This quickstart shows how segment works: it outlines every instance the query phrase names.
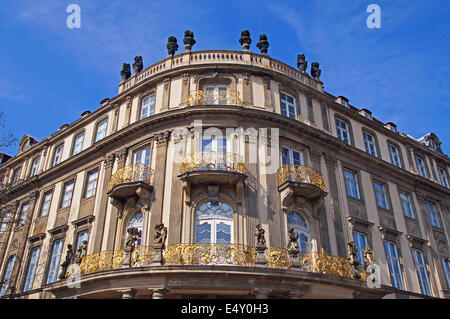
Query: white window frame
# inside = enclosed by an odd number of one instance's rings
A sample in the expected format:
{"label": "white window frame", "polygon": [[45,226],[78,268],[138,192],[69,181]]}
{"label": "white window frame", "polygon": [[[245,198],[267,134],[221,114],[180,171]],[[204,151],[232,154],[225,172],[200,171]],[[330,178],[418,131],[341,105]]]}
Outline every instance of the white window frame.
{"label": "white window frame", "polygon": [[84,240],[88,241],[89,237],[89,229],[85,229],[77,233],[76,238],[75,246],[75,250],[73,251],[77,251],[77,249],[82,245]]}
{"label": "white window frame", "polygon": [[[84,198],[88,198],[96,195],[96,191],[98,179],[99,170],[97,169],[95,169],[88,172],[87,171],[86,182],[86,187],[85,191]],[[91,177],[95,175],[95,179]]]}
{"label": "white window frame", "polygon": [[141,120],[154,115],[155,99],[155,95],[153,92],[152,94],[145,96],[141,101],[140,116],[140,120]]}
{"label": "white window frame", "polygon": [[[282,150],[282,157],[281,161],[282,165],[304,165],[304,159],[303,152],[298,150],[292,149],[288,147],[284,147],[283,145]],[[288,156],[287,163],[285,163],[285,159],[286,159],[284,152],[285,151],[289,152],[288,153]],[[300,161],[296,160],[295,157],[296,154],[298,154],[298,159],[299,157]]]}
{"label": "white window frame", "polygon": [[81,152],[83,149],[84,136],[85,136],[84,132],[81,132],[75,136],[74,143],[74,147],[72,152],[72,156],[73,156]]}
{"label": "white window frame", "polygon": [[[49,212],[51,204],[53,193],[53,191],[48,191],[44,193],[42,199],[42,205],[41,205],[39,217],[47,216]],[[46,198],[49,197],[48,199]]]}
{"label": "white window frame", "polygon": [[23,292],[25,292],[29,291],[33,289],[34,280],[39,259],[40,251],[40,246],[36,246],[31,249],[31,254],[30,252],[27,268],[27,270],[24,283]]}
{"label": "white window frame", "polygon": [[[280,92],[280,110],[281,114],[285,116],[293,119],[297,119],[298,118],[296,102],[296,98],[293,96],[285,92]],[[286,106],[284,114],[283,112],[283,108],[282,104],[284,103]],[[293,102],[294,103],[292,103],[288,101],[288,97],[292,98]],[[282,98],[284,94],[285,98]],[[293,116],[291,116],[292,114],[293,112]]]}
{"label": "white window frame", "polygon": [[419,172],[419,175],[425,178],[428,178],[428,176],[424,160],[421,158],[417,156],[415,156],[415,160],[418,172]]}
{"label": "white window frame", "polygon": [[400,151],[398,147],[389,143],[388,142],[388,147],[390,155],[391,163],[401,168],[402,168],[402,165],[400,155]]}
{"label": "white window frame", "polygon": [[63,239],[57,239],[52,243],[51,248],[51,253],[49,262],[47,275],[46,284],[50,284],[56,282],[57,280],[62,252],[63,246]]}
{"label": "white window frame", "polygon": [[363,135],[366,151],[367,153],[376,157],[378,156],[376,146],[375,137],[371,134],[367,132],[363,131]]}
{"label": "white window frame", "polygon": [[[404,286],[403,277],[401,266],[399,260],[398,252],[396,244],[392,242],[388,241],[384,241],[384,245],[387,263],[391,280],[392,286],[402,290],[404,290]],[[397,270],[398,274],[395,273],[395,270]]]}
{"label": "white window frame", "polygon": [[[401,205],[404,216],[414,219],[415,218],[410,194],[404,192],[400,192],[399,195]],[[404,198],[405,196],[406,198],[406,199]]]}
{"label": "white window frame", "polygon": [[[437,210],[436,204],[431,203],[427,202],[425,206],[430,220],[431,225],[435,227],[441,228],[442,226],[440,221],[439,214]],[[431,210],[429,209],[432,208]]]}
{"label": "white window frame", "polygon": [[133,165],[137,165],[142,164],[146,166],[150,167],[152,151],[150,146],[144,148],[142,148],[136,151],[134,151],[133,156]]}
{"label": "white window frame", "polygon": [[419,284],[422,294],[429,295],[427,296],[432,296],[432,292],[427,269],[424,257],[422,252],[418,250],[414,249],[412,249],[413,257],[416,268],[416,271]]}
{"label": "white window frame", "polygon": [[102,120],[96,125],[96,131],[95,139],[94,143],[95,143],[105,138],[107,133],[108,119],[106,118]]}
{"label": "white window frame", "polygon": [[[337,134],[339,139],[344,141],[345,142],[349,145],[352,145],[351,141],[349,125],[347,122],[342,120],[338,118],[336,118],[336,126]],[[344,128],[342,125],[342,124],[345,126]],[[345,133],[346,137],[344,135]]]}
{"label": "white window frame", "polygon": [[355,245],[357,249],[357,257],[360,263],[360,265],[364,265],[364,256],[365,250],[368,245],[368,242],[366,234],[360,232],[354,231],[353,232],[353,238]]}
{"label": "white window frame", "polygon": [[[203,88],[204,97],[205,97],[203,101],[205,105],[227,105],[228,103],[229,87],[226,85],[205,85]],[[226,92],[225,97],[223,100],[223,96],[219,93],[224,91]],[[208,95],[211,94],[211,96]]]}
{"label": "white window frame", "polygon": [[54,153],[52,166],[56,166],[57,165],[61,162],[63,152],[64,144],[59,144],[59,145],[55,147]]}
{"label": "white window frame", "polygon": [[[387,193],[387,189],[385,184],[375,181],[373,181],[373,185],[375,196],[377,207],[387,210],[388,210],[390,206],[389,205]],[[378,187],[376,186],[381,186],[381,190],[376,188]],[[385,206],[382,206],[384,202]]]}
{"label": "white window frame", "polygon": [[64,182],[63,189],[63,196],[61,202],[61,207],[59,208],[65,208],[70,206],[71,204],[73,193],[75,182],[76,181],[72,180],[65,183]]}
{"label": "white window frame", "polygon": [[[346,188],[346,192],[347,196],[353,198],[357,199],[361,199],[361,195],[359,187],[358,177],[357,173],[350,170],[344,169],[344,180]],[[354,176],[354,179],[346,176],[346,172],[349,173]],[[354,196],[354,190],[356,190],[356,193],[357,197]],[[352,185],[355,185],[355,187],[348,187]],[[348,193],[350,192],[351,194]]]}
{"label": "white window frame", "polygon": [[[222,244],[227,245],[224,243],[218,243],[217,238],[217,233],[218,233],[217,229],[219,224],[223,224],[230,227],[230,242],[226,244],[234,244],[234,225],[233,214],[234,216],[233,208],[225,202],[219,202],[226,205],[227,205],[231,211],[231,216],[229,217],[218,214],[214,214],[202,215],[198,216],[197,213],[198,209],[206,202],[204,202],[195,210],[194,214],[194,237],[193,239],[194,243],[199,243],[199,244],[203,243],[208,244]],[[198,242],[197,237],[198,227],[205,224],[205,223],[209,225],[209,230],[210,234],[209,243],[203,242]]]}
{"label": "white window frame", "polygon": [[30,173],[30,177],[31,177],[37,174],[39,168],[40,160],[40,156],[39,156],[35,158],[34,158],[32,162],[32,165]]}
{"label": "white window frame", "polygon": [[29,206],[29,202],[24,202],[21,206],[21,211],[20,209],[19,217],[17,221],[17,225],[20,226],[26,225],[25,224],[26,219],[28,212]]}

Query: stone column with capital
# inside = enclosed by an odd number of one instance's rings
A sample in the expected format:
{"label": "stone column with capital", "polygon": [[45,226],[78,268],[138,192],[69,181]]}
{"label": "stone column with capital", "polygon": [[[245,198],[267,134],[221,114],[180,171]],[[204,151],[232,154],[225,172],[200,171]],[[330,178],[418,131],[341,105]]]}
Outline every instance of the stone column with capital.
{"label": "stone column with capital", "polygon": [[166,296],[169,291],[168,289],[164,288],[159,288],[155,289],[152,289],[153,294],[152,295],[152,299],[165,299]]}
{"label": "stone column with capital", "polygon": [[128,289],[119,290],[120,293],[122,293],[122,299],[135,299],[135,298],[137,291],[136,289],[132,288]]}

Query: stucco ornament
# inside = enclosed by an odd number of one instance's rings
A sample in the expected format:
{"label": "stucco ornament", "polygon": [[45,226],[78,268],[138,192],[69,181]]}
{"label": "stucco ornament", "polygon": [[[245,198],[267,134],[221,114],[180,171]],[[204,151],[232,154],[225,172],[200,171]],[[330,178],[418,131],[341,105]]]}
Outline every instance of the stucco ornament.
{"label": "stucco ornament", "polygon": [[123,67],[120,73],[122,78],[122,81],[124,81],[130,78],[131,74],[130,68],[130,64],[125,63],[124,62]]}
{"label": "stucco ornament", "polygon": [[143,68],[143,60],[142,56],[135,56],[134,60],[135,60],[133,67],[134,73],[139,73]]}
{"label": "stucco ornament", "polygon": [[171,35],[168,39],[167,46],[168,54],[171,56],[173,56],[178,49],[179,47],[177,43],[177,41],[176,37],[172,36]]}
{"label": "stucco ornament", "polygon": [[268,39],[266,35],[265,34],[261,34],[259,38],[259,43],[258,41],[257,46],[260,50],[262,54],[267,54],[269,45]]}
{"label": "stucco ornament", "polygon": [[297,65],[298,69],[302,72],[306,72],[307,68],[307,62],[304,54],[301,54],[297,56]]}
{"label": "stucco ornament", "polygon": [[239,43],[240,43],[243,49],[248,51],[252,42],[250,35],[250,33],[248,30],[245,30],[241,31],[241,38],[239,39]]}

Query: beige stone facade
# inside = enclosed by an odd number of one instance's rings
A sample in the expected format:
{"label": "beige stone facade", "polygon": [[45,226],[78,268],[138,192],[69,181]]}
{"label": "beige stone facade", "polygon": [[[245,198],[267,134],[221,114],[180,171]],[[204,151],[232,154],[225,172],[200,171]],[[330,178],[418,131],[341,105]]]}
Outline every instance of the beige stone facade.
{"label": "beige stone facade", "polygon": [[[0,276],[4,298],[382,298],[406,298],[449,297],[449,263],[450,201],[450,160],[441,152],[439,139],[433,133],[417,140],[397,131],[393,123],[384,123],[371,116],[370,111],[357,109],[343,97],[336,97],[324,91],[322,82],[268,56],[245,51],[216,50],[184,53],[168,57],[121,82],[117,96],[103,100],[97,111],[83,113],[81,118],[41,141],[27,135],[20,141],[20,152],[0,166],[3,187],[0,193],[2,225],[0,236]],[[365,280],[353,278],[347,256],[346,242],[363,240],[374,251],[380,271],[381,288],[368,288]],[[87,239],[87,252],[80,264],[81,277],[78,288],[69,287],[67,279],[58,279],[69,243],[77,250],[83,239]],[[288,249],[288,230],[295,224],[304,236],[300,242],[300,267]],[[139,241],[129,257],[125,251],[127,229],[133,225],[139,228]],[[168,229],[164,246],[155,242],[156,226],[162,223]],[[259,251],[255,240],[255,227],[258,223],[264,230],[266,245]],[[67,278],[75,271],[73,262],[68,270]],[[423,266],[417,253],[423,256]]]}

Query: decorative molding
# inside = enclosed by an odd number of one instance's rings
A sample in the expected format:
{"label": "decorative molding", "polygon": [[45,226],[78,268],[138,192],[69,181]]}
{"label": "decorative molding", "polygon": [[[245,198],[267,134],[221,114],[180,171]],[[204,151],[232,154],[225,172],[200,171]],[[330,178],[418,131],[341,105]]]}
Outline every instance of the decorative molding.
{"label": "decorative molding", "polygon": [[116,156],[115,154],[109,154],[109,156],[108,154],[104,160],[104,165],[105,169],[112,167],[114,163]]}
{"label": "decorative molding", "polygon": [[79,229],[78,228],[87,224],[92,224],[95,218],[95,216],[91,215],[84,217],[77,220],[71,222],[72,224],[73,226],[74,224],[75,229]]}
{"label": "decorative molding", "polygon": [[35,243],[41,241],[43,241],[46,236],[46,234],[44,233],[41,233],[37,234],[33,236],[28,238],[28,241],[31,243]]}
{"label": "decorative molding", "polygon": [[429,241],[424,239],[410,235],[407,235],[405,236],[409,243],[410,248],[414,248],[419,250],[423,250],[423,247],[425,247]]}
{"label": "decorative molding", "polygon": [[60,235],[64,236],[69,227],[68,225],[64,225],[57,227],[47,231],[50,233],[52,237],[52,238],[58,235]]}
{"label": "decorative molding", "polygon": [[167,130],[167,131],[162,132],[156,135],[155,134],[155,138],[157,145],[157,146],[161,146],[169,144],[168,143],[170,138],[171,132]]}

